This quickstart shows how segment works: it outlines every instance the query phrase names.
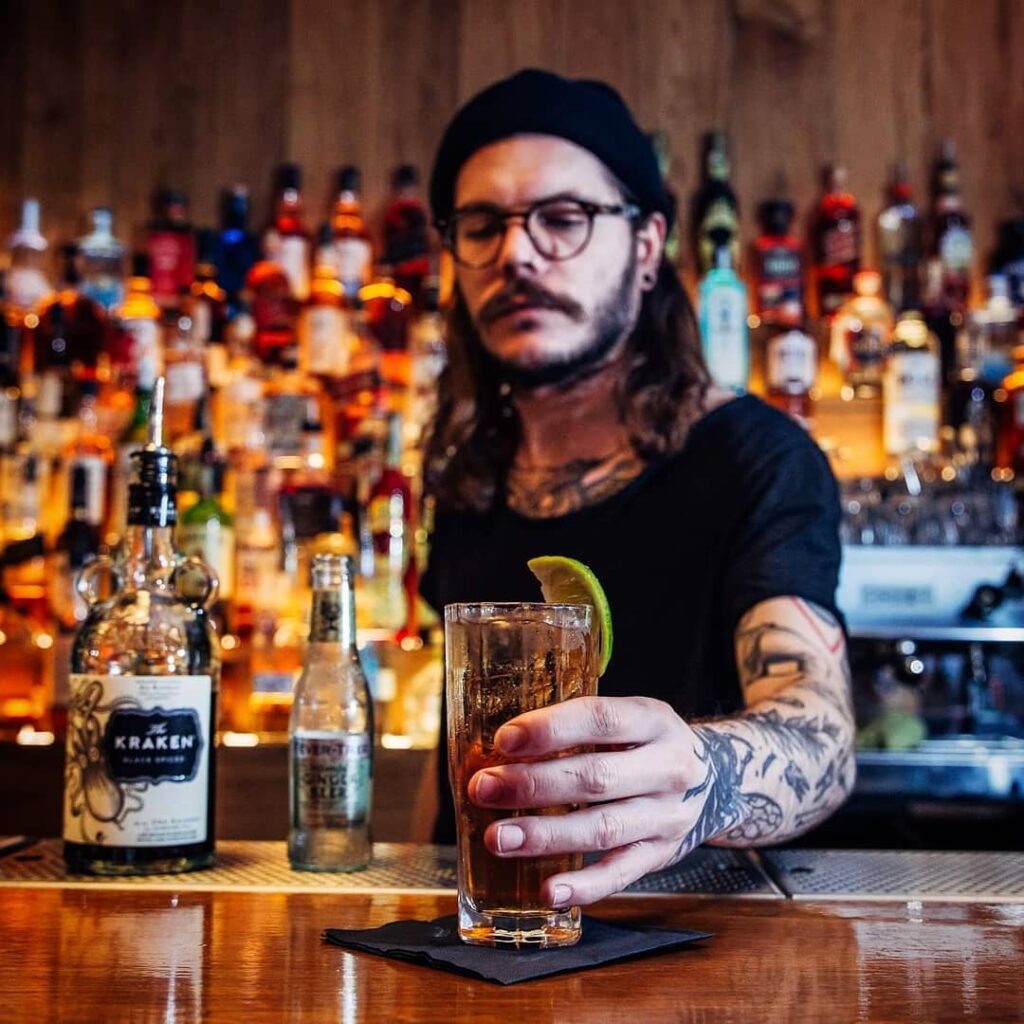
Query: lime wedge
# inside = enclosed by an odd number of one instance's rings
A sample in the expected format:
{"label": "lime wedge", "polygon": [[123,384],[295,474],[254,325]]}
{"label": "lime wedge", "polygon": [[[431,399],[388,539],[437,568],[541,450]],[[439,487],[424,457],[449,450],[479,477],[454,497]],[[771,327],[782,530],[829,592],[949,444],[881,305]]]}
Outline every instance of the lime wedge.
{"label": "lime wedge", "polygon": [[600,674],[604,673],[611,658],[613,643],[613,631],[610,607],[603,588],[594,573],[584,564],[574,559],[561,556],[539,556],[528,561],[528,567],[540,583],[544,600],[549,603],[586,604],[592,607],[592,624]]}

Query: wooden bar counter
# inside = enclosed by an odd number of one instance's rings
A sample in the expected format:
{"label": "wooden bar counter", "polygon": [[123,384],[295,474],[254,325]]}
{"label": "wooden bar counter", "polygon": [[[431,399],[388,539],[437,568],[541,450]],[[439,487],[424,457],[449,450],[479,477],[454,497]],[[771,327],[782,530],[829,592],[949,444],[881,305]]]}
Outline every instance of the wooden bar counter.
{"label": "wooden bar counter", "polygon": [[455,911],[453,892],[355,886],[319,875],[308,884],[321,890],[248,884],[207,887],[196,875],[180,883],[67,879],[55,882],[9,879],[0,886],[0,1022],[189,1021],[429,1021],[686,1022],[1007,1021],[1024,1021],[1024,901],[995,903],[838,900],[807,902],[792,899],[680,895],[624,896],[606,901],[590,911],[608,921],[709,931],[714,938],[682,950],[593,970],[506,987],[329,946],[320,937],[328,927],[366,928],[402,918],[430,919]]}

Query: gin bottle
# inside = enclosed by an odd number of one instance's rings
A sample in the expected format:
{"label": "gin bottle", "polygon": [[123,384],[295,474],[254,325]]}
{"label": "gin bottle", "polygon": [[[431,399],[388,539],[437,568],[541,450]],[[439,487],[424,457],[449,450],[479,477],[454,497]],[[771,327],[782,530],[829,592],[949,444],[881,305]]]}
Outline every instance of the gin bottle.
{"label": "gin bottle", "polygon": [[[220,665],[219,644],[205,608],[216,592],[216,579],[202,563],[180,558],[173,548],[177,458],[162,444],[163,380],[154,391],[149,442],[133,456],[136,476],[130,485],[127,535],[118,560],[98,559],[89,564],[79,578],[79,589],[91,607],[72,648],[64,800],[65,859],[70,871],[110,875],[178,872],[211,865],[214,854],[214,742],[215,704]],[[112,578],[113,597],[98,597]]]}
{"label": "gin bottle", "polygon": [[288,852],[292,868],[311,871],[352,871],[367,867],[371,858],[370,824],[372,785],[372,699],[356,648],[353,563],[348,556],[325,554],[314,556],[312,572],[312,616],[306,661],[296,686],[290,725],[290,824]]}

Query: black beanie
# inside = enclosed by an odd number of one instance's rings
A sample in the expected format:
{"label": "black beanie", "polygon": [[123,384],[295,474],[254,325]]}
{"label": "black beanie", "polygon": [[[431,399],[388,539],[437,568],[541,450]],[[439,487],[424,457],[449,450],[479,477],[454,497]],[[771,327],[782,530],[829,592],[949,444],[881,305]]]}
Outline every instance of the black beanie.
{"label": "black beanie", "polygon": [[444,133],[435,161],[430,182],[430,200],[435,221],[446,221],[452,213],[456,179],[463,165],[476,151],[492,143],[522,133],[550,135],[569,140],[595,155],[627,188],[644,213],[661,212],[671,229],[675,206],[665,187],[652,145],[639,128],[621,97],[611,86],[597,80],[574,80],[540,69],[525,69],[484,89],[459,110]]}

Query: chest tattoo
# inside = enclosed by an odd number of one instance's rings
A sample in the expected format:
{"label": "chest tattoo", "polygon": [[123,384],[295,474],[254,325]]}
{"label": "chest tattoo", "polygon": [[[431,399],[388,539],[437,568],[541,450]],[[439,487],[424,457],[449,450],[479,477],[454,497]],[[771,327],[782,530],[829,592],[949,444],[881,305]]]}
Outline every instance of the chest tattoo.
{"label": "chest tattoo", "polygon": [[578,459],[556,467],[526,468],[513,466],[508,473],[507,498],[509,507],[520,514],[533,518],[550,518],[566,514],[597,503],[621,490],[640,474],[644,466],[643,460],[632,450],[597,459]]}

